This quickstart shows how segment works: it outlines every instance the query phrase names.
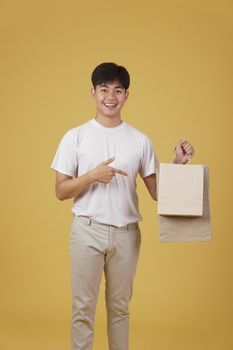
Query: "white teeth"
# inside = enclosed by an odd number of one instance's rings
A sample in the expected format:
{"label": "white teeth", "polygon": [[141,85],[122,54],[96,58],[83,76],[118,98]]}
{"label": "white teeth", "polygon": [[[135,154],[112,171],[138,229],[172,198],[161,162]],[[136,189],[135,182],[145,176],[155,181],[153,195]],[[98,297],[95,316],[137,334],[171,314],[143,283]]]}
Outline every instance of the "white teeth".
{"label": "white teeth", "polygon": [[115,107],[117,105],[115,104],[106,104],[105,102],[105,106],[110,107]]}

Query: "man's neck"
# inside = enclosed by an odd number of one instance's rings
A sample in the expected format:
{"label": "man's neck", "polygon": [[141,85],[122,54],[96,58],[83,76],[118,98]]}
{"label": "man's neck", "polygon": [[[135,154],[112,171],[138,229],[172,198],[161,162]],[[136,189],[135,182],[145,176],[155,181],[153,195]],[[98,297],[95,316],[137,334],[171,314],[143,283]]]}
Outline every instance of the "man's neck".
{"label": "man's neck", "polygon": [[111,128],[116,127],[122,123],[122,121],[119,115],[119,117],[112,117],[98,116],[97,114],[95,118],[97,122],[101,125],[105,127],[107,127]]}

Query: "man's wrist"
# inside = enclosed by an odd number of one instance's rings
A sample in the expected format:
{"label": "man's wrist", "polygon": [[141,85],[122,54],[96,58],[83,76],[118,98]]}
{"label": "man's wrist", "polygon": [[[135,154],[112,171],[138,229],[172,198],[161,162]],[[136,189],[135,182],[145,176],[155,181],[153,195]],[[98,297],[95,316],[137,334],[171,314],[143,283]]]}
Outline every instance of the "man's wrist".
{"label": "man's wrist", "polygon": [[96,181],[96,179],[94,175],[93,170],[91,170],[87,172],[86,175],[86,176],[88,183],[92,183]]}

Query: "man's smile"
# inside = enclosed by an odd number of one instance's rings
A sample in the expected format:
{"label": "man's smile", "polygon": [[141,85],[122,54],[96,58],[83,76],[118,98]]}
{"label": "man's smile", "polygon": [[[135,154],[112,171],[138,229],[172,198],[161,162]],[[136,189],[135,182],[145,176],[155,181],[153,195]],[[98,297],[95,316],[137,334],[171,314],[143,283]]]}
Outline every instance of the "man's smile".
{"label": "man's smile", "polygon": [[117,106],[117,103],[104,103],[104,106],[111,108],[113,108]]}

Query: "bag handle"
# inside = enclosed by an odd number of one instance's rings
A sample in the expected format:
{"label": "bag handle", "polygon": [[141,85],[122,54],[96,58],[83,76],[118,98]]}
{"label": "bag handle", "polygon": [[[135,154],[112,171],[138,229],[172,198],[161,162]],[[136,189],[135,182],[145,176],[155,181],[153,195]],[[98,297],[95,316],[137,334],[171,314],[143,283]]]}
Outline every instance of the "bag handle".
{"label": "bag handle", "polygon": [[[172,156],[171,163],[174,163],[176,151],[176,147],[173,151]],[[183,164],[186,165],[191,163],[192,157],[191,155],[188,155],[189,159],[187,163]]]}

